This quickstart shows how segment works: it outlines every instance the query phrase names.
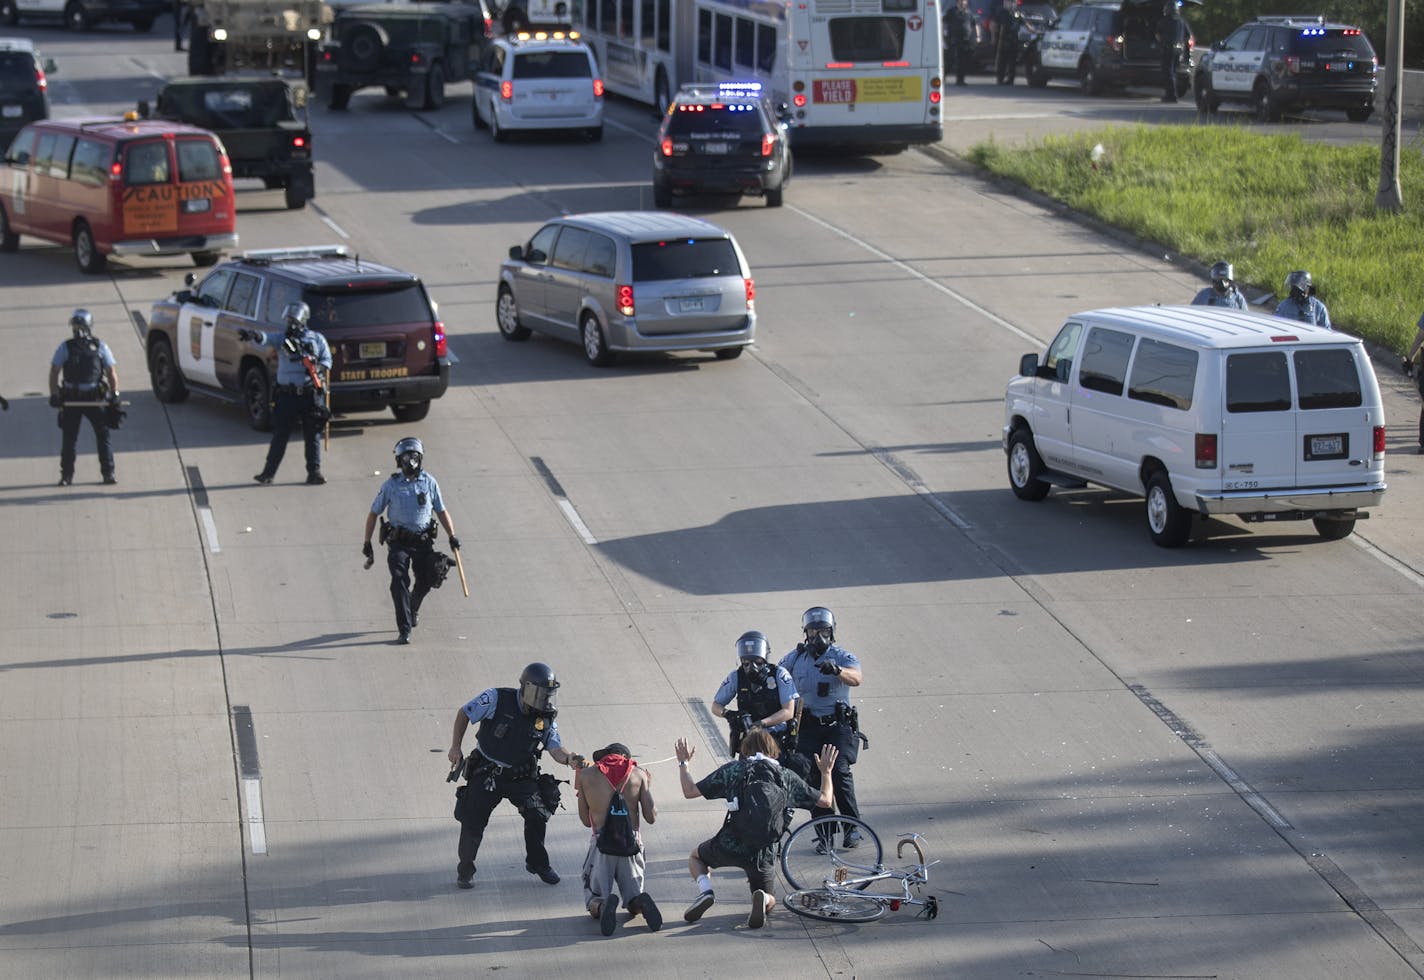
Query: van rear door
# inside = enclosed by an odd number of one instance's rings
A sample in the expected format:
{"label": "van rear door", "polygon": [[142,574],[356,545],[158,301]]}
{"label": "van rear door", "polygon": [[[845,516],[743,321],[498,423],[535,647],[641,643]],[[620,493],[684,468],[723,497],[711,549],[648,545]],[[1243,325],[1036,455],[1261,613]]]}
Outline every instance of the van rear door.
{"label": "van rear door", "polygon": [[1383,421],[1378,399],[1369,397],[1374,387],[1365,381],[1372,378],[1372,370],[1359,362],[1365,355],[1359,345],[1301,347],[1294,350],[1291,357],[1296,386],[1298,411],[1296,419],[1297,485],[1307,487],[1348,484],[1369,479],[1373,454],[1373,427]]}
{"label": "van rear door", "polygon": [[1296,486],[1296,458],[1299,454],[1289,365],[1286,349],[1258,351],[1233,351],[1226,354],[1223,412],[1218,456],[1223,491],[1290,488]]}

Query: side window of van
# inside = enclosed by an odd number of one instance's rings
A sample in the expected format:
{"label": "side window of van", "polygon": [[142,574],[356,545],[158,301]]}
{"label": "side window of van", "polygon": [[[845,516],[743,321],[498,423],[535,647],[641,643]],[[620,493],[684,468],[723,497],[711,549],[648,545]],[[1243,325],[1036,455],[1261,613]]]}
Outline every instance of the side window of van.
{"label": "side window of van", "polygon": [[28,129],[21,132],[11,144],[7,152],[6,162],[20,166],[28,165],[34,154],[36,135],[34,129]]}
{"label": "side window of van", "polygon": [[177,154],[179,179],[183,182],[214,180],[221,178],[221,167],[216,146],[209,139],[185,139],[176,141],[175,146]]}
{"label": "side window of van", "polygon": [[1294,363],[1297,382],[1298,402],[1301,410],[1359,407],[1363,402],[1359,373],[1351,351],[1342,349],[1312,349],[1295,351]]}
{"label": "side window of van", "polygon": [[613,240],[605,236],[594,234],[591,239],[584,258],[584,270],[589,274],[607,278],[613,278],[616,265],[616,246]]}
{"label": "side window of van", "polygon": [[1082,387],[1115,395],[1122,395],[1124,388],[1128,364],[1134,340],[1134,335],[1095,327],[1089,333],[1084,349],[1079,371],[1079,382]]}
{"label": "side window of van", "polygon": [[56,134],[48,131],[40,134],[33,159],[34,170],[37,175],[47,175],[55,144]]}
{"label": "side window of van", "polygon": [[1226,371],[1226,406],[1229,413],[1288,411],[1292,406],[1290,382],[1284,351],[1232,354],[1227,356]]}
{"label": "side window of van", "polygon": [[525,260],[532,264],[546,264],[552,251],[555,239],[560,229],[560,225],[552,224],[542,228],[533,236],[525,250]]}
{"label": "side window of van", "polygon": [[251,318],[256,312],[259,279],[255,276],[240,273],[235,275],[234,280],[225,304],[225,309],[237,314]]}
{"label": "side window of van", "polygon": [[1065,383],[1071,375],[1073,360],[1083,328],[1081,323],[1069,322],[1063,327],[1048,349],[1043,366],[1047,375]]}
{"label": "side window of van", "polygon": [[110,160],[108,148],[106,144],[93,140],[80,138],[73,153],[71,169],[71,178],[78,182],[93,186],[101,186],[105,181]]}
{"label": "side window of van", "polygon": [[203,280],[197,291],[195,298],[200,304],[214,308],[222,308],[233,276],[232,270],[221,269],[215,271]]}
{"label": "side window of van", "polygon": [[1139,342],[1137,354],[1133,362],[1128,394],[1129,398],[1183,410],[1191,409],[1198,361],[1198,352],[1148,338],[1142,338]]}
{"label": "side window of van", "polygon": [[552,265],[558,268],[576,271],[581,270],[586,247],[591,236],[589,232],[580,228],[567,227],[559,237],[553,254]]}
{"label": "side window of van", "polygon": [[127,185],[132,186],[170,183],[171,179],[171,171],[167,143],[161,140],[128,144],[124,170]]}
{"label": "side window of van", "polygon": [[56,136],[50,156],[49,167],[50,176],[62,179],[68,178],[70,159],[76,141],[74,136],[63,134]]}

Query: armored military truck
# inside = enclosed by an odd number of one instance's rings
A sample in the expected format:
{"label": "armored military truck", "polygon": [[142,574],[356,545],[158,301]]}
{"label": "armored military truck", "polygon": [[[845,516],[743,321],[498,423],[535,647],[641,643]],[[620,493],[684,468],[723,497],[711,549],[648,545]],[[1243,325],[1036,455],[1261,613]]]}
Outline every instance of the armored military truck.
{"label": "armored military truck", "polygon": [[322,0],[185,0],[190,8],[191,24],[188,51],[188,71],[191,76],[210,76],[251,69],[296,72],[307,78],[317,44],[334,18],[332,8]]}
{"label": "armored military truck", "polygon": [[[227,76],[222,78],[192,78],[171,80],[159,90],[151,115],[195,125],[218,134],[227,150],[233,178],[259,178],[268,189],[283,188],[287,209],[301,209],[314,195],[312,141],[307,108],[307,90],[304,82],[272,76],[254,77]],[[141,101],[139,111],[142,116],[149,107]]]}
{"label": "armored military truck", "polygon": [[407,107],[415,109],[438,109],[444,104],[446,84],[472,78],[484,49],[497,30],[494,9],[486,0],[461,2],[368,4],[341,8],[316,58],[315,85],[318,96],[326,98],[331,109],[346,109],[353,91],[372,86],[383,87],[389,96],[404,96]]}

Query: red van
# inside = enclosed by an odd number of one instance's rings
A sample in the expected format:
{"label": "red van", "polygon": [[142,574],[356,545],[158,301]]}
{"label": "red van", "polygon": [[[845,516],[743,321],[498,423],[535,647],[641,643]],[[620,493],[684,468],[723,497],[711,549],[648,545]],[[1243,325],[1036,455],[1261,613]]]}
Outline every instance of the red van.
{"label": "red van", "polygon": [[197,266],[215,265],[223,250],[237,247],[234,193],[229,161],[220,139],[206,130],[168,121],[68,120],[37,121],[23,128],[8,148],[0,181],[0,251],[16,251],[21,233],[60,244],[73,243],[79,270],[93,274],[104,270],[108,256],[191,254]]}

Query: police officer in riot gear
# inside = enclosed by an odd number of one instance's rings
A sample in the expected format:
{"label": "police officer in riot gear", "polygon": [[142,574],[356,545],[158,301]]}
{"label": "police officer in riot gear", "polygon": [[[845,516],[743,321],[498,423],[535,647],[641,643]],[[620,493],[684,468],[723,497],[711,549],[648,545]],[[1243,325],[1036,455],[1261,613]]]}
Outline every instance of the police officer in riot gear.
{"label": "police officer in riot gear", "polygon": [[264,485],[272,482],[284,456],[292,429],[299,419],[302,425],[307,473],[306,484],[319,485],[326,483],[320,468],[320,437],[322,425],[329,416],[326,394],[327,379],[333,362],[329,346],[323,335],[309,328],[310,309],[304,301],[287,304],[283,315],[286,325],[285,333],[280,335],[252,330],[239,330],[239,338],[266,345],[278,346],[277,370],[272,417],[273,434],[263,470],[253,478]]}
{"label": "police officer in riot gear", "polygon": [[[797,696],[795,685],[789,673],[784,668],[770,664],[771,648],[766,637],[759,629],[743,633],[735,645],[740,664],[722,683],[714,696],[711,707],[712,714],[729,720],[731,754],[736,757],[743,736],[754,726],[760,726],[774,735],[784,752],[795,749],[794,709]],[[727,706],[735,697],[736,711],[728,714]]]}
{"label": "police officer in riot gear", "polygon": [[1285,284],[1288,295],[1277,307],[1274,315],[1321,327],[1329,330],[1333,329],[1327,309],[1324,303],[1315,296],[1316,290],[1310,273],[1306,270],[1295,270],[1288,274]]}
{"label": "police officer in riot gear", "polygon": [[1163,0],[1162,8],[1156,29],[1163,84],[1162,102],[1167,103],[1178,103],[1177,80],[1178,70],[1183,54],[1183,41],[1186,34],[1185,24],[1181,17],[1178,0]]}
{"label": "police officer in riot gear", "polygon": [[[74,473],[77,439],[82,419],[87,419],[94,431],[103,483],[116,484],[114,456],[111,445],[111,410],[117,410],[119,395],[114,356],[106,344],[93,335],[93,316],[87,309],[75,309],[70,318],[72,337],[59,345],[52,359],[49,379],[50,405],[60,409],[59,424],[62,431],[61,471],[58,486],[70,486]],[[67,407],[72,402],[85,403]]]}
{"label": "police officer in riot gear", "polygon": [[463,736],[469,724],[478,723],[475,748],[464,762],[465,784],[457,790],[456,818],[462,823],[458,847],[457,886],[472,889],[478,851],[491,814],[501,800],[509,800],[523,817],[527,871],[551,886],[561,879],[552,868],[544,842],[547,821],[559,804],[557,782],[552,775],[540,775],[538,762],[544,751],[558,762],[577,769],[585,763],[583,757],[565,750],[554,720],[557,713],[554,698],[560,684],[548,664],[530,663],[521,674],[518,688],[490,688],[473,698],[457,712],[448,757],[452,767],[461,765]]}
{"label": "police officer in riot gear", "polygon": [[[782,659],[779,665],[789,671],[803,704],[798,741],[800,753],[812,758],[823,744],[833,745],[840,751],[831,775],[836,807],[844,815],[860,817],[851,767],[857,759],[859,749],[869,741],[859,732],[858,713],[850,704],[850,689],[862,683],[863,675],[859,660],[854,654],[835,643],[835,619],[828,607],[814,606],[803,614],[804,641]],[[859,833],[852,829],[846,835],[844,847],[855,847],[860,841]],[[814,817],[835,811],[830,809],[812,811]]]}
{"label": "police officer in riot gear", "polygon": [[958,86],[966,86],[966,73],[970,69],[980,34],[978,19],[969,7],[968,0],[957,0],[957,4],[944,12],[943,33],[944,37],[943,52],[946,77],[953,71]]}
{"label": "police officer in riot gear", "polygon": [[389,519],[382,530],[381,542],[388,546],[388,567],[391,577],[390,591],[393,599],[400,644],[409,644],[411,632],[417,624],[419,608],[430,589],[439,585],[448,569],[446,557],[434,549],[437,518],[446,531],[451,548],[458,551],[460,543],[444,504],[436,477],[423,470],[423,445],[417,437],[407,437],[398,441],[393,449],[398,470],[380,485],[366,518],[362,551],[369,567],[375,557],[371,538],[383,513]]}
{"label": "police officer in riot gear", "polygon": [[1218,261],[1210,268],[1209,277],[1212,284],[1200,290],[1192,300],[1192,305],[1215,306],[1246,310],[1248,305],[1245,297],[1235,284],[1233,265],[1224,261]]}

